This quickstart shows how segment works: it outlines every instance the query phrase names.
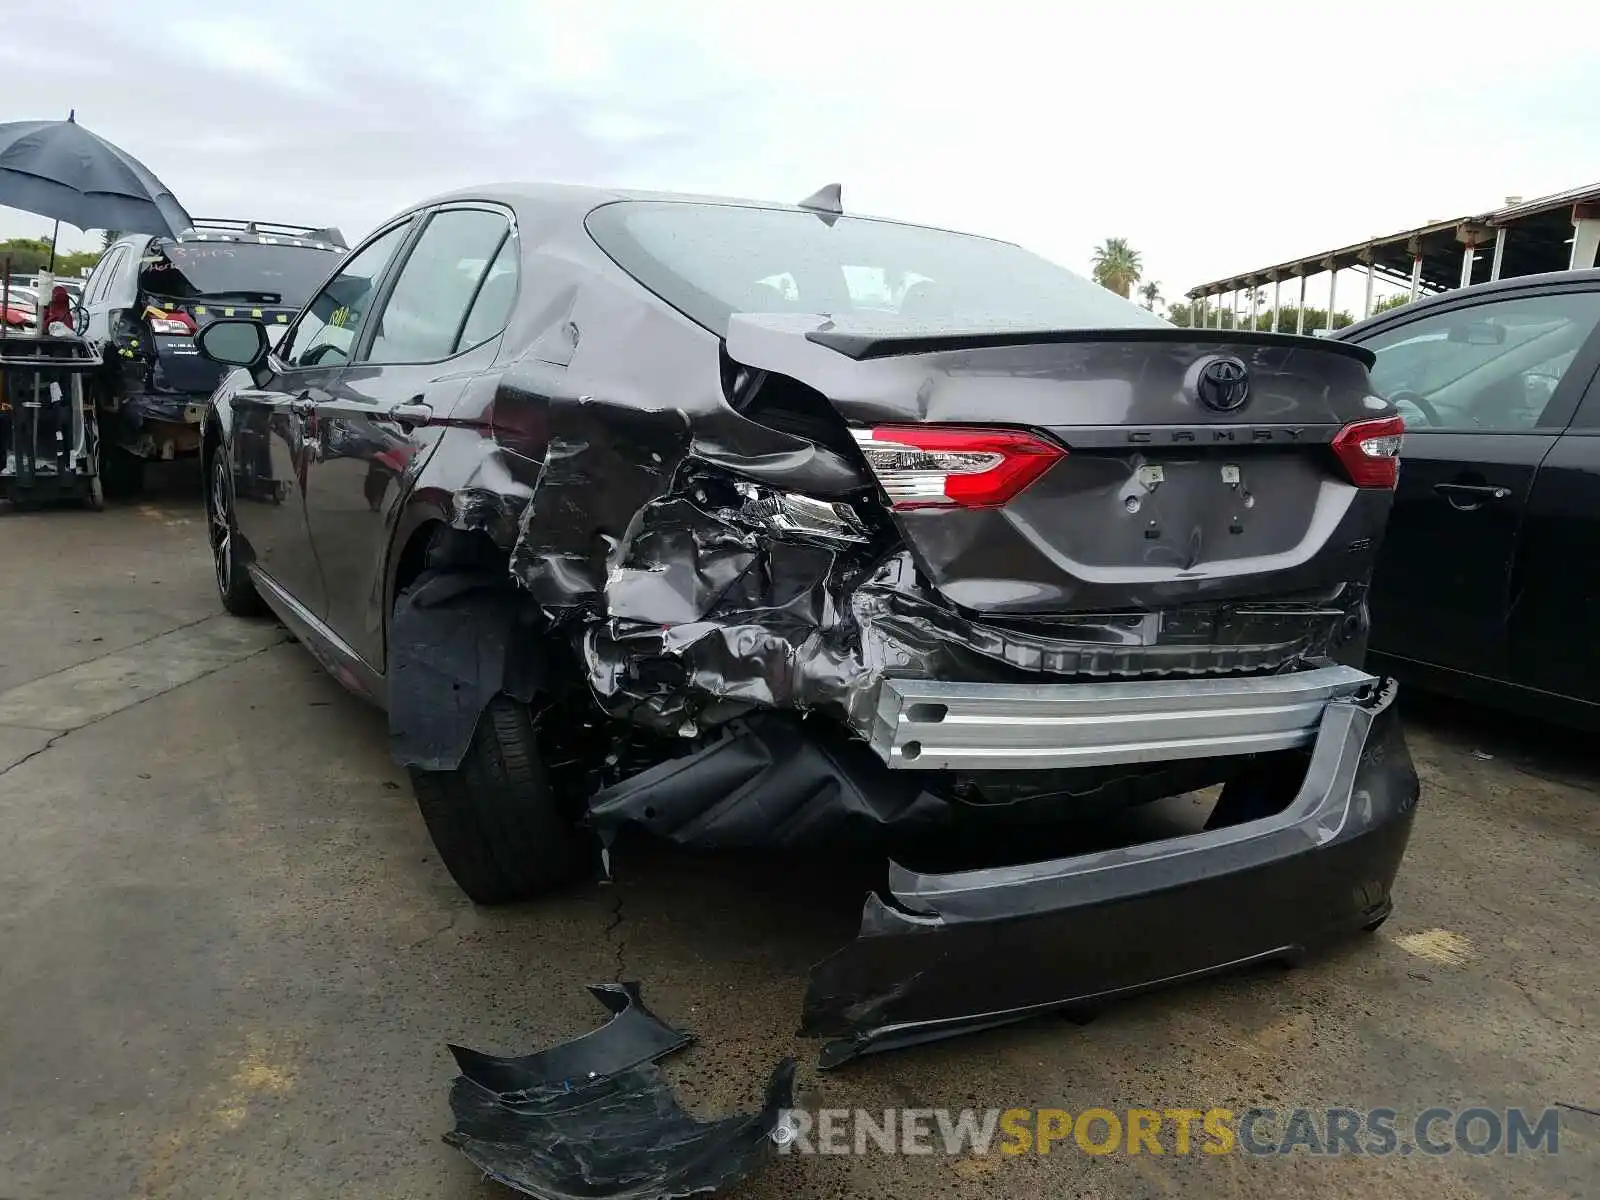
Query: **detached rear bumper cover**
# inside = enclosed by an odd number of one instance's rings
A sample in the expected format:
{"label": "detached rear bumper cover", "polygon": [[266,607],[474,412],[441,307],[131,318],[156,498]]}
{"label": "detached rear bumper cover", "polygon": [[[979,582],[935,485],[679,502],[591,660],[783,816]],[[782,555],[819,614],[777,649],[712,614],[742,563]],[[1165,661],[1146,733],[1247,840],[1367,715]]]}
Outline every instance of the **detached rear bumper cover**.
{"label": "detached rear bumper cover", "polygon": [[891,864],[888,899],[868,897],[859,939],[816,967],[806,995],[801,1033],[836,1038],[824,1050],[821,1066],[833,1066],[864,1053],[922,1042],[1268,959],[1289,958],[1384,918],[1413,817],[1419,787],[1393,706],[1394,685],[1325,703],[1305,780],[1290,806],[1278,815],[1234,827],[1049,862],[928,876]]}

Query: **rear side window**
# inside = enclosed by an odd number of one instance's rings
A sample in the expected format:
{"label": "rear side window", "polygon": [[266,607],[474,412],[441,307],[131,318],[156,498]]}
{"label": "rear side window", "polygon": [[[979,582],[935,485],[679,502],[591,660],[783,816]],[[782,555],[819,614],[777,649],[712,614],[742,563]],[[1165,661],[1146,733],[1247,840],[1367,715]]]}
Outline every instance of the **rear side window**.
{"label": "rear side window", "polygon": [[[494,267],[510,232],[509,220],[500,212],[472,209],[441,211],[432,217],[399,274],[379,320],[366,360],[375,363],[422,363],[442,360],[471,344],[461,340],[462,330]],[[503,290],[507,283],[514,295],[516,273],[501,271],[492,297],[504,297],[507,312],[510,298]],[[501,312],[490,336],[504,326],[505,311]],[[487,310],[482,321],[494,324]]]}
{"label": "rear side window", "polygon": [[465,350],[482,343],[499,334],[507,324],[516,295],[518,281],[517,242],[508,235],[480,285],[478,294],[468,314],[459,339],[457,350]]}
{"label": "rear side window", "polygon": [[599,207],[587,217],[589,231],[601,248],[640,283],[702,325],[724,336],[730,314],[791,312],[853,316],[852,325],[881,326],[885,332],[917,332],[1168,327],[1161,318],[1087,279],[1013,245],[981,237],[875,219],[840,217],[830,222],[806,211],[705,203],[621,201]]}
{"label": "rear side window", "polygon": [[126,246],[116,246],[111,249],[98,265],[91,280],[86,297],[86,303],[94,303],[103,299],[109,287],[110,282],[127,252]]}

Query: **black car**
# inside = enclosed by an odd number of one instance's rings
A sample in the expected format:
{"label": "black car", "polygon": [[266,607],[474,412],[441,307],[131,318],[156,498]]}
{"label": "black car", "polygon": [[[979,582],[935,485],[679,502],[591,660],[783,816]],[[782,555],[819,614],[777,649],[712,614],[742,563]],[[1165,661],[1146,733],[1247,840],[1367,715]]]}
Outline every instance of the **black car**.
{"label": "black car", "polygon": [[[758,850],[877,844],[896,856],[863,915],[863,938],[817,968],[803,1022],[844,1056],[1257,959],[1282,958],[1386,918],[1418,791],[1386,682],[1363,671],[1367,581],[1392,498],[1401,427],[1393,406],[1371,394],[1366,350],[1311,338],[1181,329],[1009,243],[845,214],[826,192],[801,207],[533,185],[465,191],[403,212],[351,253],[274,348],[259,322],[218,320],[198,335],[202,352],[240,367],[216,392],[203,432],[213,553],[223,605],[237,613],[267,603],[344,684],[387,708],[391,741],[447,868],[475,901],[515,901],[595,868],[597,847],[628,826],[691,847]],[[1206,831],[1087,854],[1056,849],[1072,820],[1215,782],[1225,786]]]}
{"label": "black car", "polygon": [[346,249],[338,231],[258,222],[203,220],[177,238],[129,235],[108,246],[88,280],[82,298],[82,334],[105,364],[94,386],[102,439],[101,468],[107,487],[115,492],[137,490],[144,460],[188,456],[198,453],[201,417],[223,371],[198,353],[193,335],[212,320],[243,316],[284,327]]}
{"label": "black car", "polygon": [[1373,584],[1371,650],[1375,665],[1427,688],[1585,728],[1600,728],[1600,647],[1589,633],[1600,606],[1600,270],[1583,270],[1509,279],[1448,292],[1412,303],[1337,332],[1336,338],[1374,351],[1373,383],[1405,415],[1406,429],[1398,489]]}

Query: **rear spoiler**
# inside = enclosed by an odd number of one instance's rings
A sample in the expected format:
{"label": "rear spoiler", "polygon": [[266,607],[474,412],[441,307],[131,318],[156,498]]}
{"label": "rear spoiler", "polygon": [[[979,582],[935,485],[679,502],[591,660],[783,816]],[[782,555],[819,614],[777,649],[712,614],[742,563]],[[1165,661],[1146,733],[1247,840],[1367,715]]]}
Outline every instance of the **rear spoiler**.
{"label": "rear spoiler", "polygon": [[857,361],[936,352],[1008,346],[1093,342],[1162,342],[1189,345],[1237,346],[1242,345],[1311,349],[1344,354],[1370,368],[1375,362],[1375,354],[1361,346],[1317,337],[1248,330],[1199,329],[1176,327],[1154,327],[1061,330],[1057,329],[894,334],[853,331],[835,328],[830,321],[806,334],[807,340]]}

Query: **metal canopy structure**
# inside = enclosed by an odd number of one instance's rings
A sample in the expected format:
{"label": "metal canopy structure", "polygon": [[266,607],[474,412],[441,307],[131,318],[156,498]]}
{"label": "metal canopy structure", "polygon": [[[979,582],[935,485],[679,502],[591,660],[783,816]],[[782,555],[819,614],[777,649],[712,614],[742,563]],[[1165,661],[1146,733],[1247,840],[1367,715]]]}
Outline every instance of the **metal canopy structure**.
{"label": "metal canopy structure", "polygon": [[1255,325],[1263,285],[1272,284],[1271,328],[1277,329],[1283,281],[1297,281],[1298,297],[1288,298],[1299,307],[1297,332],[1303,332],[1306,278],[1328,272],[1328,308],[1331,321],[1336,302],[1337,272],[1354,269],[1365,273],[1362,317],[1372,313],[1373,283],[1380,280],[1406,288],[1410,298],[1501,278],[1594,266],[1600,245],[1600,182],[1526,202],[1509,196],[1505,207],[1435,222],[1201,284],[1186,293],[1198,305],[1197,324],[1222,325],[1226,311],[1235,325],[1246,317]]}

